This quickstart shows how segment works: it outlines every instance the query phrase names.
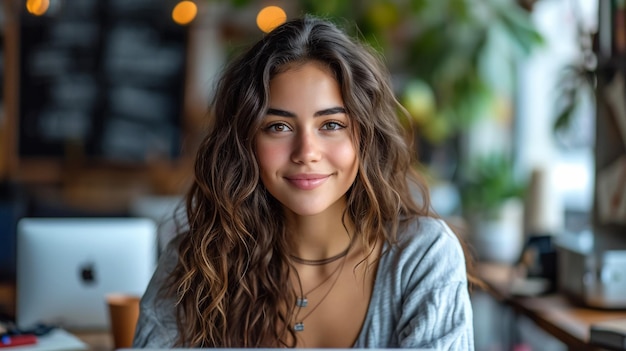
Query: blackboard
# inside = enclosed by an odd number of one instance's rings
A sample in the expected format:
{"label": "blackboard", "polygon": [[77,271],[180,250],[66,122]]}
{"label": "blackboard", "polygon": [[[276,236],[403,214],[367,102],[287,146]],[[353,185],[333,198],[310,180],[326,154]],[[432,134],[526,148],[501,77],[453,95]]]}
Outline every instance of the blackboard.
{"label": "blackboard", "polygon": [[74,157],[134,164],[173,158],[179,157],[183,123],[182,111],[186,68],[187,28],[173,23],[170,13],[177,0],[72,0],[54,3],[44,16],[35,16],[22,9],[20,15],[20,68],[18,136],[18,157],[23,158],[69,158]]}

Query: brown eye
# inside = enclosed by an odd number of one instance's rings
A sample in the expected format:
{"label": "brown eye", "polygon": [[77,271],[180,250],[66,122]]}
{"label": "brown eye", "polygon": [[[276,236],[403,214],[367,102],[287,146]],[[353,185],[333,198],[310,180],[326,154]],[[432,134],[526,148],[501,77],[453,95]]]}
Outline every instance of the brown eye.
{"label": "brown eye", "polygon": [[322,127],[322,129],[327,130],[337,130],[345,128],[345,126],[340,123],[332,121],[325,123]]}
{"label": "brown eye", "polygon": [[282,123],[275,123],[266,127],[266,130],[270,132],[274,132],[278,133],[282,132],[291,131],[291,129],[286,124]]}

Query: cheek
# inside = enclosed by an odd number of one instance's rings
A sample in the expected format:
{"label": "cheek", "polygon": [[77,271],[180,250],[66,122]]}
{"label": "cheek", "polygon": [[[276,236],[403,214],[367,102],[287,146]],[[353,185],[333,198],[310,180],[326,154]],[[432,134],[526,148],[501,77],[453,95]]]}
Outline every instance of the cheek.
{"label": "cheek", "polygon": [[336,163],[340,164],[344,168],[346,172],[355,173],[358,167],[358,156],[356,150],[351,142],[345,142],[335,148],[331,154],[334,159]]}
{"label": "cheek", "polygon": [[256,156],[260,169],[262,175],[274,173],[281,163],[282,156],[284,148],[277,144],[257,143],[256,148]]}

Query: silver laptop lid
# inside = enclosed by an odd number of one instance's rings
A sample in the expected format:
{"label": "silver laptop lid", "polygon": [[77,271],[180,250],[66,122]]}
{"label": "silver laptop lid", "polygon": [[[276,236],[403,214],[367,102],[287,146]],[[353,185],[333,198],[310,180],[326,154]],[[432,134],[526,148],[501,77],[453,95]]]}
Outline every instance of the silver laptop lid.
{"label": "silver laptop lid", "polygon": [[17,294],[16,321],[18,326],[26,328],[40,322],[56,324],[68,329],[90,330],[104,330],[109,328],[108,312],[104,295],[114,292],[142,295],[155,269],[157,256],[156,224],[152,220],[143,218],[23,218],[17,225]]}

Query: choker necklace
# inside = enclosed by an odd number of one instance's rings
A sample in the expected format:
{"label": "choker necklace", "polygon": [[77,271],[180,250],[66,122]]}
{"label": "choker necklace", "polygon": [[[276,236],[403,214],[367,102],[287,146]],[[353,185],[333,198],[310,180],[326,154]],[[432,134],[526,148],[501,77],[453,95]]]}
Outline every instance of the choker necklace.
{"label": "choker necklace", "polygon": [[289,255],[294,262],[306,265],[310,265],[314,266],[325,265],[334,262],[347,255],[352,245],[353,241],[352,238],[347,248],[343,251],[336,255],[328,258],[314,260],[301,258],[294,255]]}

